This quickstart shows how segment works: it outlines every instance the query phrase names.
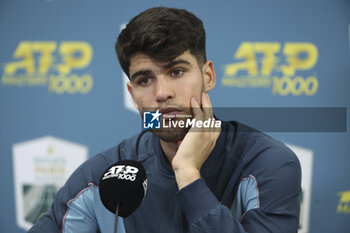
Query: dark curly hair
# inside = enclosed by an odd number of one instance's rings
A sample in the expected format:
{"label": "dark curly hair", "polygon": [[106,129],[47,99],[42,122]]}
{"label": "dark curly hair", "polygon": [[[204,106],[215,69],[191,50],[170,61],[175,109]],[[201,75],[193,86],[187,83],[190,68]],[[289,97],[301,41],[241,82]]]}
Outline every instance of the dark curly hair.
{"label": "dark curly hair", "polygon": [[138,53],[142,53],[147,55],[160,62],[167,62],[172,60],[186,51],[189,50],[191,54],[195,56],[199,65],[203,65],[206,61],[205,38],[205,32],[202,21],[192,13],[182,9],[159,7],[148,9],[133,18],[121,32],[115,44],[115,49],[121,66],[124,72],[129,76],[130,57]]}

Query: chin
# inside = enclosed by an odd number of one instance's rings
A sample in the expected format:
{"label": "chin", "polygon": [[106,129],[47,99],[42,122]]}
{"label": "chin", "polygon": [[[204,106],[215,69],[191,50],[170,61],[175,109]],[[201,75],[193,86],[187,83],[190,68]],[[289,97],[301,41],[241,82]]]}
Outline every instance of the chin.
{"label": "chin", "polygon": [[183,139],[189,130],[191,128],[171,128],[169,129],[154,129],[152,130],[155,135],[160,139],[167,142],[178,142],[178,141]]}

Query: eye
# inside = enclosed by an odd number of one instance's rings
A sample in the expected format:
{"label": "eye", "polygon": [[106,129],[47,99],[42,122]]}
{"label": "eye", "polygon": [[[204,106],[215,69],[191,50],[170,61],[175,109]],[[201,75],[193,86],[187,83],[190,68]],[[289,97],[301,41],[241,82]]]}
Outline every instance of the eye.
{"label": "eye", "polygon": [[137,81],[137,83],[138,85],[145,86],[149,84],[150,82],[151,84],[152,78],[148,77],[143,77],[141,78]]}
{"label": "eye", "polygon": [[179,77],[183,75],[185,71],[181,69],[175,69],[171,71],[170,72],[170,76],[173,77]]}

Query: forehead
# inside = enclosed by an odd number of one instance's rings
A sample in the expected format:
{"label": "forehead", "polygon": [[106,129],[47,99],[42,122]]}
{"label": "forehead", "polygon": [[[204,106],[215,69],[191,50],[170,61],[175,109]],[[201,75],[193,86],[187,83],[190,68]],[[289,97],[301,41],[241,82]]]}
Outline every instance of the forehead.
{"label": "forehead", "polygon": [[129,69],[130,71],[130,75],[140,70],[149,69],[156,71],[162,71],[167,65],[173,61],[179,60],[183,60],[188,62],[191,66],[198,66],[196,58],[188,51],[185,51],[184,53],[175,58],[171,61],[166,62],[162,62],[158,61],[147,55],[146,54],[138,53],[134,55],[130,58],[130,65]]}

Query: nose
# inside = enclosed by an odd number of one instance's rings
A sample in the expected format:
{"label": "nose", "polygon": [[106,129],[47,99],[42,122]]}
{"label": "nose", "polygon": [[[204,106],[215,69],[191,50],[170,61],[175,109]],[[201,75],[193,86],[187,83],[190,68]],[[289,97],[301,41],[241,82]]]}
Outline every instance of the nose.
{"label": "nose", "polygon": [[168,100],[169,99],[173,98],[175,94],[172,86],[170,82],[165,79],[167,78],[163,77],[159,77],[157,78],[156,87],[156,101],[159,102],[164,102]]}

